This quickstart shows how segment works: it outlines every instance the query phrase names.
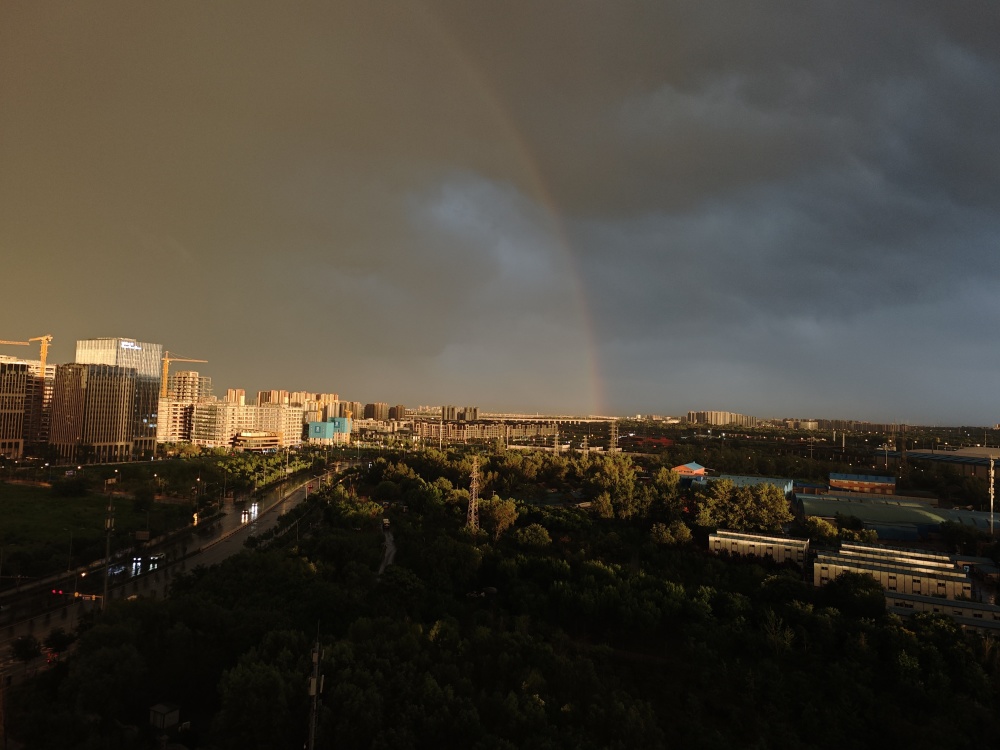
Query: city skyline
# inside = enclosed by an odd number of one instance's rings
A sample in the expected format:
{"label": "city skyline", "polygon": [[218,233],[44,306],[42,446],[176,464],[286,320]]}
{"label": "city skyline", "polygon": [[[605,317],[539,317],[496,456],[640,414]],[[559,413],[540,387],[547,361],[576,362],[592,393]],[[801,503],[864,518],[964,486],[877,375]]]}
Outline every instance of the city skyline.
{"label": "city skyline", "polygon": [[[0,340],[54,335],[49,362],[71,362],[76,340],[124,334],[209,363],[196,367],[224,388],[330,390],[367,402],[480,404],[487,411],[681,415],[692,409],[722,409],[762,417],[819,417],[916,424],[997,424],[1000,398],[992,387],[1000,362],[993,334],[1000,309],[1000,150],[997,146],[1000,14],[989,4],[882,3],[802,4],[774,1],[726,11],[665,1],[659,5],[406,2],[387,8],[351,2],[289,8],[275,3],[7,7],[0,28],[0,202]],[[0,353],[35,358],[35,350],[0,347]]]}

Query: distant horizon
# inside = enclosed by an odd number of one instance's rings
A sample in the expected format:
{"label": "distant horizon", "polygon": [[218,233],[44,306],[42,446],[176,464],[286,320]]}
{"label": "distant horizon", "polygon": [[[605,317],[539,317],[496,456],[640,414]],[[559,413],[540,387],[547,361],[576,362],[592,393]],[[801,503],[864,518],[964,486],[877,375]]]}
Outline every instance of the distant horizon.
{"label": "distant horizon", "polygon": [[[930,423],[870,418],[831,416],[794,416],[787,414],[780,416],[764,416],[755,413],[730,409],[712,409],[692,408],[674,412],[660,411],[640,411],[622,412],[618,414],[574,411],[554,411],[550,409],[540,409],[495,408],[491,406],[483,406],[482,400],[473,398],[470,402],[451,400],[445,400],[437,404],[430,404],[426,398],[412,403],[436,409],[443,405],[467,406],[477,406],[483,414],[507,414],[523,416],[631,419],[639,415],[643,418],[658,417],[684,419],[689,411],[724,411],[753,417],[761,421],[800,420],[846,421],[853,422],[943,429],[967,427],[994,429],[998,423],[987,424],[959,423]],[[384,402],[393,405],[401,403],[408,408],[414,408],[404,400],[379,398],[375,400],[347,397],[340,391],[331,387],[309,388],[270,387],[252,389],[241,386],[219,386],[215,377],[203,369],[182,366],[170,368],[170,373],[181,371],[192,371],[211,378],[214,396],[218,397],[229,389],[243,389],[249,400],[261,391],[278,390],[293,392],[336,393],[342,401],[353,401],[364,403]],[[74,355],[77,341],[95,339],[123,339],[145,344],[162,346],[164,352],[172,351],[164,344],[150,340],[146,337],[120,336],[89,336],[73,340]],[[0,356],[13,357],[28,361],[39,361],[37,356],[19,356],[15,349],[13,354],[0,344]],[[72,359],[65,362],[56,362],[50,352],[57,349],[54,337],[47,363],[56,365],[73,363]],[[726,425],[703,425],[708,428],[730,426]]]}

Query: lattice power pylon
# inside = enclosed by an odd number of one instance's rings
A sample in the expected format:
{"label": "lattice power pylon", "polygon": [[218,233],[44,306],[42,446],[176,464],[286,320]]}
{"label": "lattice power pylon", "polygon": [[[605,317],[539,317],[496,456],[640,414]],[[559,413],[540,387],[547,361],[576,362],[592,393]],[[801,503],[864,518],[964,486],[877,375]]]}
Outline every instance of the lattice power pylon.
{"label": "lattice power pylon", "polygon": [[617,452],[618,448],[617,444],[618,442],[618,431],[617,420],[612,420],[610,423],[610,429],[609,452]]}
{"label": "lattice power pylon", "polygon": [[466,528],[473,532],[477,532],[479,528],[478,503],[479,481],[478,460],[478,456],[474,456],[470,482],[470,498],[468,508]]}

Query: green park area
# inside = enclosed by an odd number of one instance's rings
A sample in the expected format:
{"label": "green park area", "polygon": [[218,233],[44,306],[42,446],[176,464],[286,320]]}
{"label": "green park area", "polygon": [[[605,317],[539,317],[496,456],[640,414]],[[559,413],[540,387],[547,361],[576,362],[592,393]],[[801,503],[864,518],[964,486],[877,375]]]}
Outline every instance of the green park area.
{"label": "green park area", "polygon": [[105,548],[105,521],[110,500],[114,510],[113,550],[129,546],[136,537],[136,532],[148,531],[151,539],[187,523],[190,518],[191,506],[155,502],[149,497],[108,496],[90,490],[78,496],[61,496],[56,487],[7,483],[0,483],[0,547],[2,551],[2,581],[6,584],[20,576],[33,578],[71,569],[104,557]]}
{"label": "green park area", "polygon": [[209,453],[164,460],[112,465],[94,465],[52,471],[46,482],[0,480],[0,587],[13,585],[18,579],[42,577],[86,565],[105,556],[105,521],[110,503],[114,510],[114,532],[111,539],[111,553],[132,546],[140,537],[153,539],[189,525],[195,509],[204,516],[213,512],[224,500],[239,501],[289,475],[325,466],[325,461],[302,451],[295,453],[266,455]]}

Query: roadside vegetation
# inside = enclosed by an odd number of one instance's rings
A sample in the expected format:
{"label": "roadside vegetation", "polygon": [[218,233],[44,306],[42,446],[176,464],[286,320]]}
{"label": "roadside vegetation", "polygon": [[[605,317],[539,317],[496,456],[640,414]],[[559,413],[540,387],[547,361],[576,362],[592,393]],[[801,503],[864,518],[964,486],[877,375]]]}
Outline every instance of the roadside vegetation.
{"label": "roadside vegetation", "polygon": [[21,480],[13,473],[0,484],[0,587],[15,586],[18,580],[43,577],[78,567],[103,558],[105,550],[104,524],[109,502],[114,506],[115,532],[112,538],[112,552],[133,545],[137,532],[147,532],[152,540],[163,534],[190,526],[193,513],[210,514],[225,496],[240,501],[292,473],[325,468],[325,456],[302,451],[287,455],[228,454],[218,451],[158,461],[48,469],[48,476],[36,472],[37,480]]}

